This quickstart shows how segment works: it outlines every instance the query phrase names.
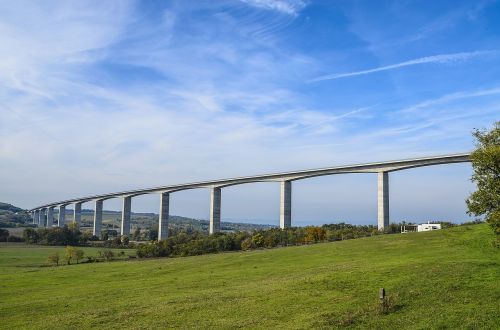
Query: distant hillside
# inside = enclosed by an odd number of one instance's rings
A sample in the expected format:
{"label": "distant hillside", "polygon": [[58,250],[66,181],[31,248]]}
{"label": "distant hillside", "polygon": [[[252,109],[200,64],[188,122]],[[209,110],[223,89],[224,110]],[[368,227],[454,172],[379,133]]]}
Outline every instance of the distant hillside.
{"label": "distant hillside", "polygon": [[[209,221],[174,215],[169,215],[169,227],[172,229],[198,231],[208,232],[209,228]],[[158,214],[152,213],[136,213],[132,212],[131,217],[131,225],[133,229],[138,227],[142,229],[153,229],[158,227]],[[227,222],[222,221],[221,226],[221,231],[252,231],[272,228],[277,226],[247,223]],[[121,220],[121,212],[117,211],[105,210],[103,212],[103,223],[111,227],[119,228]],[[91,227],[93,222],[93,210],[85,209],[82,212],[82,220],[85,225]]]}
{"label": "distant hillside", "polygon": [[7,203],[0,202],[0,227],[6,228],[10,228],[24,226],[31,221],[30,215],[24,210],[11,204]]}
{"label": "distant hillside", "polygon": [[[27,211],[8,203],[4,203],[0,202],[0,227],[8,228],[17,227],[32,226],[32,220],[30,215]],[[209,221],[196,219],[174,215],[170,215],[169,219],[170,223],[170,228],[180,230],[208,231],[209,225]],[[158,224],[158,214],[152,213],[136,213],[132,212],[131,219],[131,224],[132,228],[151,229],[157,228]],[[271,228],[276,226],[245,223],[221,222],[221,231],[251,231]],[[121,218],[121,211],[103,210],[103,224],[111,228],[120,226]],[[82,220],[84,225],[90,227],[92,226],[94,210],[90,209],[82,209]],[[73,210],[66,209],[67,219],[72,219]],[[58,208],[54,209],[54,218],[58,217]]]}
{"label": "distant hillside", "polygon": [[0,202],[0,210],[4,210],[14,212],[19,212],[24,210],[11,204],[7,203]]}

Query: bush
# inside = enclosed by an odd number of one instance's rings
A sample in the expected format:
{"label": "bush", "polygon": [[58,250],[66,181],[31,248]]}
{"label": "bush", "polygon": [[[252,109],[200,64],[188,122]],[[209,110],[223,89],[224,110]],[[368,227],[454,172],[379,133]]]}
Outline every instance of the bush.
{"label": "bush", "polygon": [[9,231],[4,229],[0,229],[0,242],[6,242],[9,236]]}
{"label": "bush", "polygon": [[8,235],[7,242],[23,242],[23,239],[20,237],[10,235],[9,237]]}
{"label": "bush", "polygon": [[24,228],[23,235],[24,240],[26,243],[33,244],[38,243],[39,239],[39,237],[38,233],[35,229],[29,228],[25,229]]}
{"label": "bush", "polygon": [[72,260],[76,259],[76,250],[74,247],[70,246],[66,246],[64,258],[66,261],[68,265],[70,265]]}
{"label": "bush", "polygon": [[70,228],[67,226],[62,227],[46,228],[40,228],[36,230],[32,228],[26,228],[23,232],[23,238],[25,242],[32,244],[56,245],[60,246],[69,245],[74,245],[72,246],[83,244],[86,242],[85,238],[79,230],[75,228]]}
{"label": "bush", "polygon": [[126,235],[122,235],[121,237],[121,241],[120,243],[124,245],[128,245],[129,243],[129,237]]}
{"label": "bush", "polygon": [[98,255],[101,259],[105,259],[107,261],[111,261],[114,257],[114,252],[112,250],[106,249],[104,250],[100,250],[98,251]]}
{"label": "bush", "polygon": [[51,264],[55,264],[57,266],[59,265],[60,257],[59,252],[54,252],[48,256],[48,262]]}
{"label": "bush", "polygon": [[84,251],[80,249],[76,249],[75,254],[75,258],[78,265],[80,259],[81,260],[82,260],[84,256]]}
{"label": "bush", "polygon": [[136,248],[138,258],[144,258],[174,256],[188,256],[229,251],[248,250],[254,248],[270,248],[281,246],[316,243],[328,240],[330,241],[360,237],[370,236],[376,234],[381,234],[378,230],[376,226],[356,226],[343,223],[320,226],[311,226],[304,228],[288,228],[283,230],[276,228],[265,230],[256,231],[251,234],[246,232],[224,233],[218,233],[211,235],[193,231],[175,232],[177,233],[160,242],[153,242],[146,244],[138,244]]}
{"label": "bush", "polygon": [[241,249],[244,250],[248,250],[252,248],[253,248],[252,238],[249,237],[245,239],[241,244]]}

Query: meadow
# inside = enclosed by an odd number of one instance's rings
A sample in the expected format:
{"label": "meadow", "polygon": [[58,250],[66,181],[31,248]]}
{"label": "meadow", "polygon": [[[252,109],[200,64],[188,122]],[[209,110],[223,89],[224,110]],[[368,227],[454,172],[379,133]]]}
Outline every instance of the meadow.
{"label": "meadow", "polygon": [[[285,329],[330,328],[481,329],[497,329],[500,324],[500,252],[490,244],[494,236],[485,224],[458,227],[434,232],[386,235],[313,245],[217,254],[192,257],[145,260],[132,260],[48,267],[47,256],[56,249],[62,251],[64,247],[43,247],[9,243],[0,245],[0,329],[75,329],[98,328],[124,329],[207,328],[268,328]],[[383,286],[392,301],[386,313],[380,313],[378,293]],[[87,255],[95,255],[97,248],[84,248]]]}

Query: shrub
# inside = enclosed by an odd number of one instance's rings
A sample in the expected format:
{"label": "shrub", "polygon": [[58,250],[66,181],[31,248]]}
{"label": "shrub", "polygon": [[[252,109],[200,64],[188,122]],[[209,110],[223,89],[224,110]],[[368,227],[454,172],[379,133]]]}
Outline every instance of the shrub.
{"label": "shrub", "polygon": [[23,242],[23,239],[20,237],[10,235],[10,236],[7,237],[7,242]]}
{"label": "shrub", "polygon": [[241,249],[244,250],[248,250],[252,248],[253,247],[252,238],[250,237],[246,238],[241,244]]}
{"label": "shrub", "polygon": [[6,242],[8,237],[9,237],[9,231],[5,229],[0,229],[0,242]]}
{"label": "shrub", "polygon": [[64,258],[69,266],[70,263],[71,265],[71,261],[75,259],[76,259],[76,250],[74,247],[70,246],[66,246]]}
{"label": "shrub", "polygon": [[80,249],[76,249],[75,252],[75,258],[78,265],[80,259],[81,260],[82,260],[84,256],[84,251]]}
{"label": "shrub", "polygon": [[126,245],[130,244],[129,243],[129,237],[126,235],[122,235],[121,238],[121,244]]}
{"label": "shrub", "polygon": [[26,228],[28,229],[24,229],[23,233],[23,237],[25,242],[31,244],[37,243],[39,239],[39,237],[38,233],[35,229],[31,228]]}
{"label": "shrub", "polygon": [[114,257],[114,252],[111,250],[107,249],[105,250],[104,250],[102,254],[105,260],[108,261],[112,260]]}
{"label": "shrub", "polygon": [[48,262],[51,264],[55,264],[57,266],[59,265],[60,257],[59,252],[54,252],[48,256]]}

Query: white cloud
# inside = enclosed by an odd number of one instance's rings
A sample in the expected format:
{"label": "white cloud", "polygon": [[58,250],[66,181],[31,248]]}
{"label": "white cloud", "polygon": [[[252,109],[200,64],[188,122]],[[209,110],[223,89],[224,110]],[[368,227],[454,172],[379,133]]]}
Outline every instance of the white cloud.
{"label": "white cloud", "polygon": [[401,112],[412,112],[420,109],[438,106],[454,101],[463,99],[486,96],[500,95],[500,88],[490,88],[488,89],[479,90],[471,91],[463,91],[445,95],[434,99],[424,101],[414,105],[401,110]]}
{"label": "white cloud", "polygon": [[431,63],[445,64],[465,61],[476,57],[494,54],[498,54],[497,49],[492,51],[482,51],[466,52],[450,54],[445,54],[423,57],[390,65],[380,67],[366,70],[356,71],[345,73],[332,74],[320,76],[309,80],[308,82],[315,82],[342,78],[363,75],[384,71],[396,69],[409,66]]}
{"label": "white cloud", "polygon": [[306,6],[306,2],[301,0],[239,0],[249,5],[267,10],[271,10],[286,14],[292,15],[296,15]]}

